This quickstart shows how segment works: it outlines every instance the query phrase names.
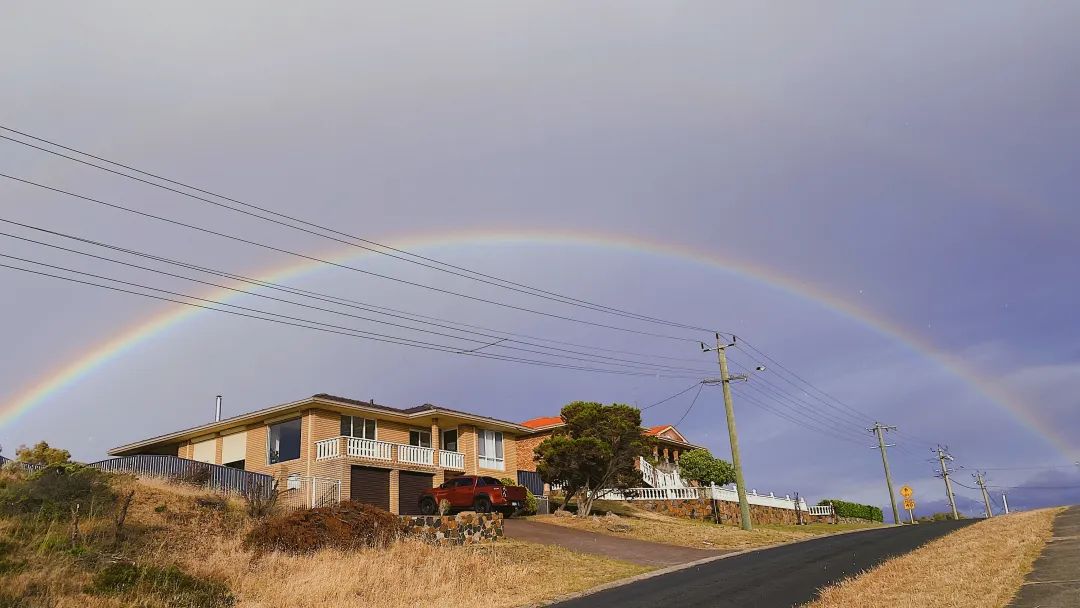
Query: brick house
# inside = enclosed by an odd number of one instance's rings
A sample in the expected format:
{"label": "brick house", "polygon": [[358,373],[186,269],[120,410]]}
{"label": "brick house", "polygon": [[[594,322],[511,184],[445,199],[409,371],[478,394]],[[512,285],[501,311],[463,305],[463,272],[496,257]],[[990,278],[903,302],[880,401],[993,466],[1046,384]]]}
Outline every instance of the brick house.
{"label": "brick house", "polygon": [[[514,478],[520,466],[517,439],[534,431],[523,425],[428,404],[402,409],[319,393],[311,397],[113,448],[108,453],[113,456],[161,454],[272,475],[282,489],[312,480],[338,482],[340,499],[352,498],[402,514],[416,513],[419,493],[457,475],[472,474]],[[524,466],[532,466],[531,451]]]}
{"label": "brick house", "polygon": [[[704,448],[691,443],[672,425],[660,425],[644,429],[645,434],[654,438],[653,459],[639,458],[636,466],[642,473],[645,484],[651,487],[686,487],[678,472],[678,461],[681,454],[691,450]],[[536,465],[533,449],[565,425],[560,416],[534,418],[520,423],[530,431],[516,437],[517,459],[519,470],[519,482],[527,485],[526,480],[535,475]]]}

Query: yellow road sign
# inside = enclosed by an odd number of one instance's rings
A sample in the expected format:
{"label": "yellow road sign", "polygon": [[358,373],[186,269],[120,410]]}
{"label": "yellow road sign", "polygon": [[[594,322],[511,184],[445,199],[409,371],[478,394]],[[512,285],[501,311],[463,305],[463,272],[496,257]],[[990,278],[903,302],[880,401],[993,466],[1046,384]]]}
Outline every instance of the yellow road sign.
{"label": "yellow road sign", "polygon": [[909,511],[914,509],[915,507],[915,501],[910,499],[905,499],[904,502],[904,509]]}
{"label": "yellow road sign", "polygon": [[900,490],[900,494],[906,499],[908,499],[913,495],[913,491],[911,487],[907,485],[903,485]]}

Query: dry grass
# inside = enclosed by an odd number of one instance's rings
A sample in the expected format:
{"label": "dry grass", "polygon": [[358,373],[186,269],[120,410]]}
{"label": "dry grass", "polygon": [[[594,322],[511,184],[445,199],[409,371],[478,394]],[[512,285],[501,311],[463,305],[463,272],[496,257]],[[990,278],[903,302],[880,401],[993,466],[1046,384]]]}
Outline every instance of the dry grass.
{"label": "dry grass", "polygon": [[[136,605],[151,608],[180,606],[164,597],[96,594],[88,591],[94,576],[107,562],[118,561],[163,567],[174,565],[199,579],[226,582],[241,607],[382,606],[420,608],[453,605],[459,597],[483,597],[486,606],[516,606],[535,603],[649,570],[645,567],[554,547],[504,540],[484,546],[437,547],[405,539],[385,550],[370,549],[355,551],[321,550],[307,557],[271,552],[258,558],[241,546],[244,534],[253,526],[239,501],[223,500],[198,490],[155,482],[128,482],[124,486],[137,492],[128,515],[128,534],[118,547],[110,549],[112,524],[108,517],[82,522],[81,529],[92,550],[88,552],[70,550],[68,522],[37,522],[0,518],[0,539],[15,539],[15,549],[0,547],[0,606],[32,606],[106,608]],[[20,566],[4,572],[4,559],[16,560]]]}
{"label": "dry grass", "polygon": [[974,524],[931,542],[911,553],[891,560],[855,578],[846,580],[823,590],[818,600],[810,604],[807,608],[854,608],[888,606],[895,608],[912,608],[930,606],[938,608],[996,608],[1006,606],[1018,591],[1038,554],[1052,534],[1052,519],[1059,509],[1046,509],[994,518]]}
{"label": "dry grass", "polygon": [[286,606],[301,608],[332,606],[441,607],[457,603],[453,598],[483,598],[484,605],[507,607],[534,603],[646,571],[645,567],[547,546],[505,540],[491,545],[466,547],[436,547],[416,541],[403,541],[386,550],[337,551],[328,549],[307,557],[272,553],[256,561],[235,542],[216,542],[208,554],[190,554],[182,559],[186,570],[195,574],[223,577],[239,598],[239,605],[256,608]]}
{"label": "dry grass", "polygon": [[617,532],[611,531],[612,521],[604,517],[558,517],[551,515],[534,516],[534,519],[547,523],[615,536],[624,537],[653,542],[704,549],[739,550],[769,545],[807,538],[821,532],[802,530],[798,526],[778,527],[758,527],[750,532],[731,526],[667,516],[638,510],[633,516],[622,516],[615,522],[629,526],[629,531]]}

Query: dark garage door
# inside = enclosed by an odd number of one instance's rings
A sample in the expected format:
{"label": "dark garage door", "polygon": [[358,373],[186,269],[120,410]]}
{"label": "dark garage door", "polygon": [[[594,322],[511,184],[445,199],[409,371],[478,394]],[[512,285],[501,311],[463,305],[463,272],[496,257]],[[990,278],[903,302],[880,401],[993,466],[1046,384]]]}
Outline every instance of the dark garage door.
{"label": "dark garage door", "polygon": [[408,471],[400,471],[399,484],[399,512],[403,515],[413,515],[420,514],[418,503],[421,493],[433,487],[433,475]]}
{"label": "dark garage door", "polygon": [[390,486],[390,470],[356,466],[352,466],[351,473],[350,498],[356,501],[376,506],[383,509],[389,510]]}

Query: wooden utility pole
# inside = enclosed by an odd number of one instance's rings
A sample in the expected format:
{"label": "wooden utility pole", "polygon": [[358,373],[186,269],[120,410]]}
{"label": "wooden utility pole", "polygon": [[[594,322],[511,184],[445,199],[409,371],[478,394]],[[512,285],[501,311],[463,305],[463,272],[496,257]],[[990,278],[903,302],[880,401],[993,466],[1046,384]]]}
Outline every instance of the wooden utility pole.
{"label": "wooden utility pole", "polygon": [[882,425],[880,422],[875,422],[875,426],[870,429],[871,432],[875,433],[878,440],[878,448],[881,454],[888,490],[894,523],[899,525],[900,521],[892,483],[891,476],[886,450],[887,446],[883,437],[883,431],[894,430],[898,427]]}
{"label": "wooden utility pole", "polygon": [[[716,352],[721,375],[719,381],[722,387],[728,433],[732,456],[732,464],[735,471],[736,485],[740,508],[741,527],[745,530],[749,531],[753,529],[742,468],[730,384],[733,379],[729,373],[725,348],[735,345],[735,336],[729,345],[722,339],[720,334],[716,332]],[[701,346],[704,353],[714,349],[706,347],[703,342]],[[744,375],[734,379],[745,380],[749,377]]]}
{"label": "wooden utility pole", "polygon": [[993,517],[993,514],[988,493],[985,484],[985,474],[977,471],[973,475],[980,489],[984,502],[985,511],[987,519]]}
{"label": "wooden utility pole", "polygon": [[949,476],[949,471],[945,461],[950,460],[954,458],[948,453],[946,449],[939,445],[935,450],[941,467],[941,476],[944,480],[947,492],[947,496],[951,509],[954,520],[958,520],[959,517],[955,502],[955,498],[953,493]]}

